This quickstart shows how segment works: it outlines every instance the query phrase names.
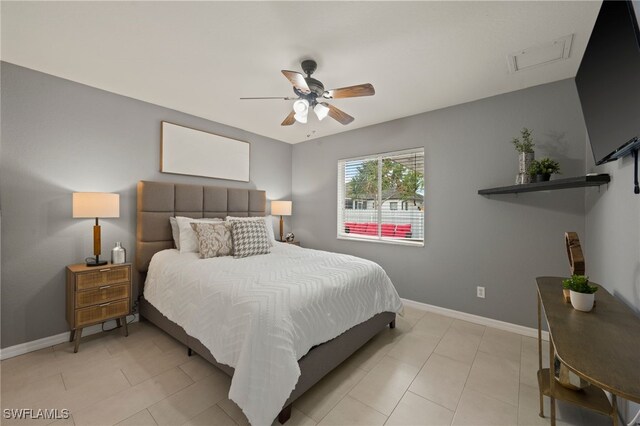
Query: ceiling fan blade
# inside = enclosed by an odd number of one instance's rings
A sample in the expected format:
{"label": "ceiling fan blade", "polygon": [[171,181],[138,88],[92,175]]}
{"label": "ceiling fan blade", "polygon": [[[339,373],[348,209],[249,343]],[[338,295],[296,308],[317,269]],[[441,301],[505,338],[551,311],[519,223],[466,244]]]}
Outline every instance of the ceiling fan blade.
{"label": "ceiling fan blade", "polygon": [[269,99],[288,100],[295,100],[299,98],[291,97],[241,97],[240,100],[262,100]]}
{"label": "ceiling fan blade", "polygon": [[351,116],[334,106],[327,103],[323,103],[321,104],[329,108],[328,115],[332,118],[344,125],[346,125],[354,121],[354,117]]}
{"label": "ceiling fan blade", "polygon": [[291,111],[290,113],[284,120],[281,124],[283,126],[287,126],[291,125],[295,123],[295,117],[294,119],[295,111]]}
{"label": "ceiling fan blade", "polygon": [[326,91],[323,95],[324,98],[331,99],[345,98],[367,96],[371,96],[375,94],[375,89],[371,84],[368,83],[341,88]]}
{"label": "ceiling fan blade", "polygon": [[300,73],[294,71],[283,70],[281,71],[287,79],[291,82],[293,86],[301,92],[308,95],[311,91],[306,82],[304,76]]}

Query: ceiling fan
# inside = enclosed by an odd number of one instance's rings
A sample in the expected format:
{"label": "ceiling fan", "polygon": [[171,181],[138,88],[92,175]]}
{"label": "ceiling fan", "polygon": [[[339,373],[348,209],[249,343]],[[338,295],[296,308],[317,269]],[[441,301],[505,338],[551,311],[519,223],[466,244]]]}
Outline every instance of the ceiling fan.
{"label": "ceiling fan", "polygon": [[254,99],[271,99],[294,100],[293,109],[281,124],[283,126],[289,126],[296,122],[307,123],[308,113],[311,108],[319,120],[323,120],[327,115],[344,125],[351,123],[355,118],[323,100],[328,99],[334,99],[367,96],[375,95],[374,87],[369,83],[329,90],[325,90],[324,85],[318,80],[311,77],[317,67],[317,63],[313,60],[304,60],[301,64],[302,70],[307,76],[295,71],[282,70],[283,75],[292,83],[294,92],[298,97],[261,97],[239,98],[243,100]]}

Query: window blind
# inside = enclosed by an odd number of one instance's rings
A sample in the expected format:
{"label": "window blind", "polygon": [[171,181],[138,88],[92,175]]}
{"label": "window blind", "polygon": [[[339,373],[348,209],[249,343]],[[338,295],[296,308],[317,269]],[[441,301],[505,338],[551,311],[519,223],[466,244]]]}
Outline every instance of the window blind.
{"label": "window blind", "polygon": [[415,149],[374,155],[350,159],[338,160],[338,200],[337,233],[339,238],[350,238],[364,240],[416,244],[422,245],[424,241],[424,148]]}

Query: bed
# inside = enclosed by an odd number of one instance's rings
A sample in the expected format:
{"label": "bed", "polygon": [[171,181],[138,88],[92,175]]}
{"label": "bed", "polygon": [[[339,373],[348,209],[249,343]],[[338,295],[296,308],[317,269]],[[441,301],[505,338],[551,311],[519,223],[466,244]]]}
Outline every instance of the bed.
{"label": "bed", "polygon": [[[198,218],[265,216],[266,196],[265,191],[142,181],[138,185],[136,267],[141,276],[139,283],[148,283],[146,289],[140,286],[139,311],[142,318],[151,322],[232,377],[230,396],[242,409],[254,425],[270,423],[276,415],[281,423],[286,422],[291,414],[291,404],[308,389],[384,328],[395,326],[395,314],[402,306],[384,271],[375,263],[349,256],[311,250],[276,242],[271,254],[244,259],[222,258],[200,260],[196,253],[179,254],[173,247],[169,216],[183,216]],[[246,281],[261,285],[257,293],[246,293],[243,286]],[[338,282],[347,278],[353,281],[341,287]],[[235,343],[235,335],[245,340]],[[214,304],[218,309],[207,309]]]}

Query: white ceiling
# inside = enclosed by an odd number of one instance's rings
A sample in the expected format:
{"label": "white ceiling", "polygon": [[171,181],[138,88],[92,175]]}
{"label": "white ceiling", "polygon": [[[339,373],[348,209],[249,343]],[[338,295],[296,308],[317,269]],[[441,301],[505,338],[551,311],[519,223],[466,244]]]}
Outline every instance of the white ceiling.
{"label": "white ceiling", "polygon": [[[205,2],[1,2],[2,60],[205,118],[291,143],[331,134],[575,76],[601,2],[578,2]],[[376,96],[330,101],[356,119],[346,127],[329,118],[320,122],[311,114],[307,125],[279,126],[290,110],[293,101],[271,100],[239,101],[240,96],[293,96],[292,88],[280,69],[300,70],[299,62],[310,57],[319,63],[314,77],[322,81],[327,89],[369,82],[375,86]],[[574,33],[570,59],[514,74],[508,74],[507,54]]]}

